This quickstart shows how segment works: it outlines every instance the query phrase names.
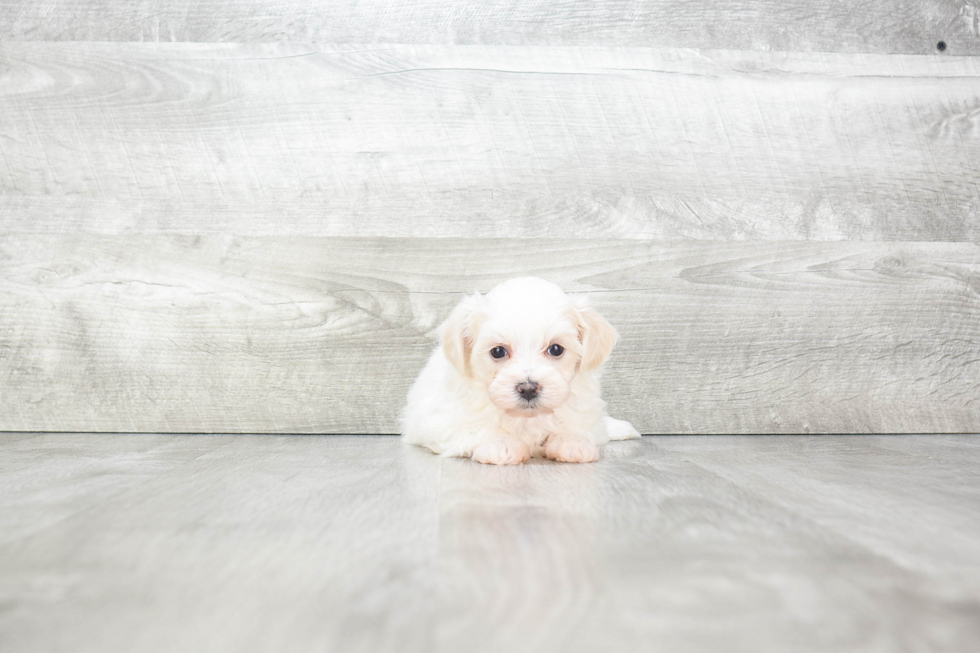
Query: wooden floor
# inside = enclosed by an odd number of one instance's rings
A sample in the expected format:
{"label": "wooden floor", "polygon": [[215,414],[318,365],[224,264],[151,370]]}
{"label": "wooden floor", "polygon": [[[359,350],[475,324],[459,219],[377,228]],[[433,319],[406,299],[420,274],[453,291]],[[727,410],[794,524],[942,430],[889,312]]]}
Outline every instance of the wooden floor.
{"label": "wooden floor", "polygon": [[708,651],[966,651],[980,639],[980,442],[977,436],[664,436],[610,445],[599,464],[576,466],[539,462],[511,469],[437,458],[386,436],[101,435],[0,433],[0,650],[7,651]]}

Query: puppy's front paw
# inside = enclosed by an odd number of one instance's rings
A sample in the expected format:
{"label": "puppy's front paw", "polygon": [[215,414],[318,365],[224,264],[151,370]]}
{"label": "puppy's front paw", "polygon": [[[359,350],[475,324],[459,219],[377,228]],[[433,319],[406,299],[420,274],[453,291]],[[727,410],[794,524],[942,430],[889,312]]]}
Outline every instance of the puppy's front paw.
{"label": "puppy's front paw", "polygon": [[545,450],[546,457],[559,462],[580,463],[594,462],[599,460],[599,452],[597,446],[587,439],[581,436],[552,436],[548,441]]}
{"label": "puppy's front paw", "polygon": [[473,460],[484,464],[511,465],[521,464],[529,460],[531,456],[531,448],[526,444],[517,440],[505,439],[500,439],[478,445],[474,449],[472,455]]}

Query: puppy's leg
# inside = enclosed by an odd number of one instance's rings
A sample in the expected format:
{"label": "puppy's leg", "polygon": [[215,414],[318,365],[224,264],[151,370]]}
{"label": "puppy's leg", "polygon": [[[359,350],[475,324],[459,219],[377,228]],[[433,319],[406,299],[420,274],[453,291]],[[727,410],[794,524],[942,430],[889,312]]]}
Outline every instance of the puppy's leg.
{"label": "puppy's leg", "polygon": [[575,434],[552,434],[548,439],[545,445],[545,454],[547,458],[561,462],[580,463],[595,462],[600,458],[598,448],[593,442],[583,435]]}
{"label": "puppy's leg", "polygon": [[521,464],[531,458],[531,450],[528,445],[516,439],[497,432],[480,430],[475,432],[461,433],[452,438],[451,445],[442,451],[441,455],[449,457],[467,457],[484,464],[511,465]]}
{"label": "puppy's leg", "polygon": [[640,433],[627,421],[615,419],[607,416],[604,419],[608,437],[612,440],[624,440],[637,438],[641,437]]}
{"label": "puppy's leg", "polygon": [[485,439],[474,447],[471,454],[472,460],[485,464],[508,465],[522,464],[531,458],[531,448],[523,442],[511,438],[497,437],[491,437]]}

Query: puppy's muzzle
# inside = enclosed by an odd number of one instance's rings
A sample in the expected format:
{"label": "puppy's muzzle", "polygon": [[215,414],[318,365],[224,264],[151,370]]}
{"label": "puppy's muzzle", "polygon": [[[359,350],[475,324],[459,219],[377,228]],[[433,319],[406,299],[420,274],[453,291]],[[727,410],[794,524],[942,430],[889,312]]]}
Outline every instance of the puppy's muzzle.
{"label": "puppy's muzzle", "polygon": [[530,402],[536,399],[539,393],[539,384],[536,382],[528,380],[517,385],[515,389],[516,391],[525,401]]}

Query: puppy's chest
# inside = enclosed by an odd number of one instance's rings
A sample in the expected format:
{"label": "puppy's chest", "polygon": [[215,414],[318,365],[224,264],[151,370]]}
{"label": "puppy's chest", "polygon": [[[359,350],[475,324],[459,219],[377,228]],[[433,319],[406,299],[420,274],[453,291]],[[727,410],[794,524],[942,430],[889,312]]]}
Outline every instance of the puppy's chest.
{"label": "puppy's chest", "polygon": [[558,432],[560,428],[559,420],[555,419],[554,415],[545,415],[532,418],[515,418],[505,417],[501,426],[504,431],[529,445],[538,445],[542,443],[551,435]]}

